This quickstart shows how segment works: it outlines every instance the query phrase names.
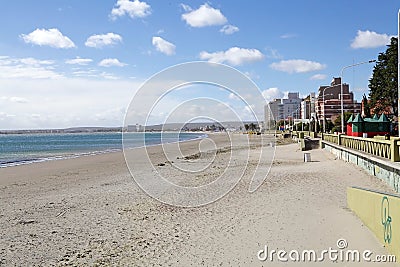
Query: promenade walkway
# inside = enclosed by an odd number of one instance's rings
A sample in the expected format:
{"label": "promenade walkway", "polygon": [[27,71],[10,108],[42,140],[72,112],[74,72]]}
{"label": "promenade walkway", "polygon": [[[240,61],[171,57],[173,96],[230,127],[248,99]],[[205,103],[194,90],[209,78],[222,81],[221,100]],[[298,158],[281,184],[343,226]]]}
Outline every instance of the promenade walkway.
{"label": "promenade walkway", "polygon": [[[265,183],[253,194],[247,193],[248,180],[244,179],[231,193],[221,200],[206,207],[193,210],[197,224],[195,229],[186,229],[185,232],[191,232],[190,237],[174,254],[172,258],[181,259],[179,263],[212,266],[218,265],[227,266],[274,266],[287,265],[288,263],[281,263],[275,258],[272,263],[268,259],[264,262],[258,260],[256,253],[267,245],[269,249],[300,250],[314,250],[318,252],[330,248],[337,249],[336,242],[340,239],[345,239],[348,245],[347,249],[363,251],[370,250],[377,254],[385,255],[389,254],[370,231],[347,207],[346,200],[346,189],[350,186],[356,186],[389,192],[393,192],[387,185],[351,164],[338,160],[328,152],[319,149],[311,151],[312,162],[303,163],[303,152],[299,151],[298,144],[291,144],[277,147],[276,155],[272,169]],[[319,262],[318,266],[366,266],[366,262],[333,262],[326,258],[324,262]],[[310,266],[310,262],[292,263],[289,260],[289,265],[302,266]],[[398,266],[390,263],[372,265],[385,266]],[[185,218],[177,216],[177,220],[184,224]],[[191,216],[189,212],[184,216]]]}

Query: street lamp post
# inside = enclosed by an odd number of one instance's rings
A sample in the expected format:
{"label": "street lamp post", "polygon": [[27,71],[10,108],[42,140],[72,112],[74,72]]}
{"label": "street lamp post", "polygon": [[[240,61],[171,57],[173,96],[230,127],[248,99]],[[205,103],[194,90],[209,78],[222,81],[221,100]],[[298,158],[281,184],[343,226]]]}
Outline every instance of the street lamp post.
{"label": "street lamp post", "polygon": [[[295,113],[297,118],[298,116],[297,117],[298,113],[296,112],[298,112],[300,108],[297,108],[295,111],[291,112],[292,124],[292,130],[294,130],[294,115]],[[289,127],[290,129],[290,124]]]}
{"label": "street lamp post", "polygon": [[400,48],[399,44],[400,38],[400,9],[398,12],[398,48],[398,112],[397,110],[398,114],[398,134],[400,138],[400,113],[399,115],[400,111],[400,59]]}
{"label": "street lamp post", "polygon": [[353,67],[364,64],[376,62],[376,60],[370,60],[368,61],[362,62],[346,66],[341,69],[341,73],[340,77],[341,81],[341,96],[340,94],[341,100],[341,132],[344,133],[344,109],[343,104],[344,106],[343,99],[343,73],[345,69]]}
{"label": "street lamp post", "polygon": [[[311,97],[311,93],[310,96],[310,108],[308,126],[309,131],[311,131],[311,126],[312,112],[313,114],[312,109],[312,103],[313,99]],[[314,104],[314,112],[315,110],[315,102]],[[315,115],[315,112],[314,113]]]}
{"label": "street lamp post", "polygon": [[297,110],[293,112],[292,113],[292,121],[293,119],[292,128],[292,132],[294,129],[295,123],[295,119],[294,115],[296,114],[296,118],[297,116]]}

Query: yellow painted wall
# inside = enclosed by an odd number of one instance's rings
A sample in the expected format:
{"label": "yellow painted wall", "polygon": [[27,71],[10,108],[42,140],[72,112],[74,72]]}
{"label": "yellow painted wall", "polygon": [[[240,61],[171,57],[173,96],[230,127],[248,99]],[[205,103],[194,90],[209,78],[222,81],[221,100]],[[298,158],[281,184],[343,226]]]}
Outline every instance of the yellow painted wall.
{"label": "yellow painted wall", "polygon": [[347,199],[348,207],[353,211],[387,248],[391,254],[396,255],[396,258],[400,258],[400,197],[392,195],[388,195],[383,193],[375,192],[357,188],[347,188]]}

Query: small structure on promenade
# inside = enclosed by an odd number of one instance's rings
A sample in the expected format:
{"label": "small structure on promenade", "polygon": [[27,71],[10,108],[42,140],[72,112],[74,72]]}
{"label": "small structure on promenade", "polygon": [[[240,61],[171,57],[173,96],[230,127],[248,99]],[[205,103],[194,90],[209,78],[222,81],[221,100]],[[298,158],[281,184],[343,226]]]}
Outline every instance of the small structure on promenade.
{"label": "small structure on promenade", "polygon": [[347,135],[351,136],[362,137],[373,137],[379,135],[385,135],[390,134],[390,122],[384,113],[380,117],[376,114],[371,118],[362,118],[361,114],[356,114],[356,116],[351,115],[351,116],[347,122]]}

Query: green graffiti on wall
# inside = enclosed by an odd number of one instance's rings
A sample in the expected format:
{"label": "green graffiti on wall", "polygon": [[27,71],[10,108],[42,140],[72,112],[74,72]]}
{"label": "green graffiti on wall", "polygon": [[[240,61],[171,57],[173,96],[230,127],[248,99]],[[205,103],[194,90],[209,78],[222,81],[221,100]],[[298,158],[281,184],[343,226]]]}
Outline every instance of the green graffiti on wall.
{"label": "green graffiti on wall", "polygon": [[381,207],[381,222],[383,226],[383,231],[384,239],[385,243],[389,243],[391,242],[392,234],[392,229],[391,225],[392,219],[390,215],[389,214],[389,200],[386,195],[382,198]]}

